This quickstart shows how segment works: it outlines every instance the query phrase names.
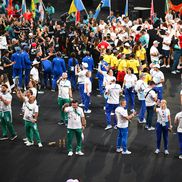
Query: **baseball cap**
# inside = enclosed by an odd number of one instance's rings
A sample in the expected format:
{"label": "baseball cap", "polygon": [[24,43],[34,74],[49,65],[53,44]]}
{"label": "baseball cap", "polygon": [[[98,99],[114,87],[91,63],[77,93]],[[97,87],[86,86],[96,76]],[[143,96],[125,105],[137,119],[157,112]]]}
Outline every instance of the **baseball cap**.
{"label": "baseball cap", "polygon": [[159,43],[156,39],[154,42],[153,40],[153,44],[159,44],[160,42]]}

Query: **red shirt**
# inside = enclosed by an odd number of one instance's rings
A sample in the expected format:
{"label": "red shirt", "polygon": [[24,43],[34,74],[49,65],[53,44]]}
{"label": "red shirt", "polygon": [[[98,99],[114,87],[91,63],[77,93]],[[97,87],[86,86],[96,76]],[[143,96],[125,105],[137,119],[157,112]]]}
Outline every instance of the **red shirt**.
{"label": "red shirt", "polygon": [[108,42],[104,41],[103,41],[99,43],[98,46],[99,49],[103,48],[107,49],[110,45]]}
{"label": "red shirt", "polygon": [[182,50],[182,34],[178,37],[179,39],[179,45]]}

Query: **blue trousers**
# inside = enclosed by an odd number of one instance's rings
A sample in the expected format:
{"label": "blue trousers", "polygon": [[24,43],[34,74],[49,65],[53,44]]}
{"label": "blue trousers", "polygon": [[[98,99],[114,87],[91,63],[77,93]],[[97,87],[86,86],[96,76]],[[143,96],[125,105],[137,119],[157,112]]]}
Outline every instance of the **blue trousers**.
{"label": "blue trousers", "polygon": [[81,103],[85,104],[84,103],[84,84],[79,84],[79,90],[81,101]]}
{"label": "blue trousers", "polygon": [[89,108],[90,98],[90,96],[88,96],[85,92],[84,94],[84,109],[86,112]]}
{"label": "blue trousers", "polygon": [[126,106],[127,109],[129,109],[129,102],[131,106],[131,109],[134,109],[135,105],[135,93],[133,89],[127,89],[126,87],[125,92]]}
{"label": "blue trousers", "polygon": [[50,72],[44,71],[44,86],[47,87],[48,82],[47,84],[49,78],[50,83],[50,87],[52,85],[51,81],[52,83],[52,73]]}
{"label": "blue trousers", "polygon": [[163,98],[163,87],[156,87],[154,89],[157,93],[159,101],[160,100],[164,99]]}
{"label": "blue trousers", "polygon": [[157,142],[157,149],[160,149],[161,139],[161,135],[163,134],[164,145],[164,149],[167,150],[168,148],[168,129],[169,125],[167,121],[166,126],[162,126],[161,124],[157,122],[156,126],[156,130]]}
{"label": "blue trousers", "polygon": [[[106,106],[106,119],[107,125],[111,125],[111,112],[114,111],[115,113],[115,109],[120,105],[118,104],[111,104],[107,103]],[[116,117],[114,114],[114,126],[117,125]]]}
{"label": "blue trousers", "polygon": [[180,155],[182,155],[182,133],[178,132],[179,145],[180,149]]}
{"label": "blue trousers", "polygon": [[151,128],[152,122],[154,111],[154,106],[147,106],[146,109],[147,109],[147,113],[146,124],[149,128],[150,126]]}
{"label": "blue trousers", "polygon": [[25,69],[25,86],[27,87],[29,83],[30,79],[30,69]]}
{"label": "blue trousers", "polygon": [[53,90],[55,90],[57,85],[57,80],[60,78],[61,74],[62,73],[58,74],[53,74],[52,87]]}
{"label": "blue trousers", "polygon": [[122,145],[122,147],[124,152],[126,152],[127,148],[128,134],[128,128],[118,128],[117,144],[117,149],[121,148]]}
{"label": "blue trousers", "polygon": [[101,95],[105,94],[104,93],[103,80],[103,78],[99,78],[98,81],[100,94]]}
{"label": "blue trousers", "polygon": [[18,85],[21,89],[22,85],[22,68],[18,69],[17,68],[13,68],[13,77],[14,79],[17,75],[19,78],[19,85]]}
{"label": "blue trousers", "polygon": [[145,100],[139,100],[140,104],[140,109],[139,116],[139,120],[142,121],[144,120],[145,116],[146,107]]}
{"label": "blue trousers", "polygon": [[172,71],[178,70],[177,69],[177,68],[179,61],[181,55],[182,57],[182,49],[180,50],[174,50],[174,51],[173,55],[174,59],[172,67]]}
{"label": "blue trousers", "polygon": [[76,78],[75,74],[70,74],[68,80],[69,78],[69,80],[71,83],[73,89],[76,90]]}

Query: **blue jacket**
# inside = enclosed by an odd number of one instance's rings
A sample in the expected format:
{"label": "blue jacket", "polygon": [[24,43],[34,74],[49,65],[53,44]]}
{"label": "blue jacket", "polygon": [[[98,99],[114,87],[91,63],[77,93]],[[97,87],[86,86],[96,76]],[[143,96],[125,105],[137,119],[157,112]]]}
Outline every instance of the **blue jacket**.
{"label": "blue jacket", "polygon": [[89,64],[88,65],[88,70],[92,72],[94,68],[94,62],[93,58],[89,56],[85,56],[82,60],[82,62]]}
{"label": "blue jacket", "polygon": [[44,72],[48,73],[52,73],[52,64],[50,60],[46,60],[42,61],[42,67]]}
{"label": "blue jacket", "polygon": [[78,65],[78,59],[77,61],[76,57],[74,62],[73,58],[70,58],[68,61],[68,70],[72,72],[73,73],[75,73],[75,66]]}
{"label": "blue jacket", "polygon": [[53,74],[58,74],[62,75],[63,72],[66,72],[66,67],[64,59],[60,58],[61,57],[57,57],[53,59],[52,64],[53,70]]}
{"label": "blue jacket", "polygon": [[[109,66],[107,62],[103,60],[100,62],[100,67],[101,71],[103,71],[107,72],[106,68],[103,66]],[[103,79],[105,77],[99,72],[98,71],[96,76],[100,79]]]}
{"label": "blue jacket", "polygon": [[18,69],[22,69],[24,66],[23,59],[21,54],[22,53],[18,51],[13,54],[12,55],[11,60],[14,62],[16,63],[13,65],[13,68]]}
{"label": "blue jacket", "polygon": [[27,69],[31,69],[32,62],[31,62],[29,54],[25,51],[24,50],[21,54],[23,61],[23,68]]}

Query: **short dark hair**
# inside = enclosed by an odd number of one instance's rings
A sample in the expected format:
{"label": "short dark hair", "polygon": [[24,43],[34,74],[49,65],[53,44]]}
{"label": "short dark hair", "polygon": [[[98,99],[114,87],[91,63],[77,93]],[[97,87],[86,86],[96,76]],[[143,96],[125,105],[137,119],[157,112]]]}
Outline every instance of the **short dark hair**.
{"label": "short dark hair", "polygon": [[72,104],[78,103],[78,100],[73,100],[72,99],[71,104],[74,103]]}
{"label": "short dark hair", "polygon": [[8,85],[6,84],[2,84],[2,86],[6,87],[8,90]]}
{"label": "short dark hair", "polygon": [[155,82],[153,81],[149,81],[148,85],[149,83],[150,87],[151,85],[155,85]]}

